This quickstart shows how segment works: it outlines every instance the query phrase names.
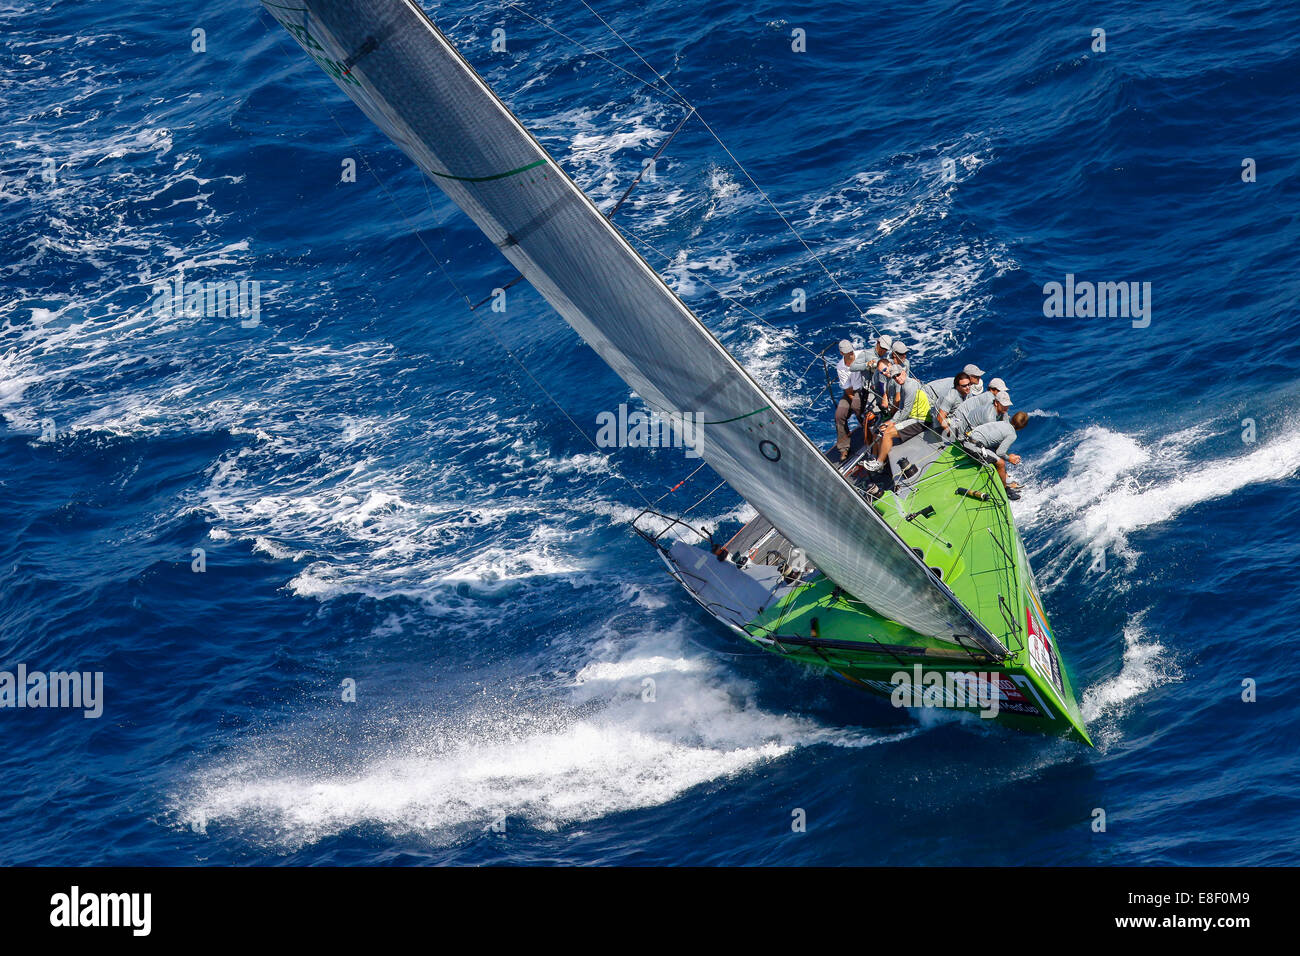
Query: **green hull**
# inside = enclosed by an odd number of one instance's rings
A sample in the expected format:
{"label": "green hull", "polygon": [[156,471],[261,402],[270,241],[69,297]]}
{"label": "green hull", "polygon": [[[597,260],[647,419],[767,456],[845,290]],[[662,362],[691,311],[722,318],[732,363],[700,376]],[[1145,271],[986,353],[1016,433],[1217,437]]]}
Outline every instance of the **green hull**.
{"label": "green hull", "polygon": [[[779,632],[763,638],[746,629],[737,632],[758,647],[798,663],[829,670],[855,686],[910,708],[936,707],[992,714],[990,719],[1014,729],[1063,736],[1091,746],[1067,670],[1055,652],[1055,640],[1049,636],[1056,667],[1048,660],[1031,661],[1029,646],[1022,646],[1005,661],[994,661],[980,654],[929,640],[879,616],[824,579],[802,587],[759,620],[780,619]],[[978,679],[997,685],[994,691],[949,678],[948,675],[989,675]],[[879,642],[863,641],[867,634]],[[990,700],[996,692],[997,705]],[[964,698],[968,706],[958,706]]]}
{"label": "green hull", "polygon": [[[756,646],[794,662],[831,671],[856,686],[891,699],[896,706],[935,707],[972,711],[1014,729],[1056,735],[1092,745],[999,478],[990,467],[973,462],[960,448],[928,436],[902,445],[890,459],[895,468],[909,454],[926,466],[892,490],[868,496],[878,512],[908,547],[913,549],[1006,650],[996,655],[984,647],[927,637],[878,614],[820,573],[800,574],[789,563],[789,544],[759,518],[713,554],[701,547],[668,549],[656,541],[670,570],[706,610]],[[770,597],[744,604],[739,575],[760,577]]]}

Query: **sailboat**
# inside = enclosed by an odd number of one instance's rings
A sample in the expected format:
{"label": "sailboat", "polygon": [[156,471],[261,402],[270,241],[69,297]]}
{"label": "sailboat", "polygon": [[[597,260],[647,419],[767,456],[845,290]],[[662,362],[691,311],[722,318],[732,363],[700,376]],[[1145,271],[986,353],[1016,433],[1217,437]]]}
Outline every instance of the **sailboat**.
{"label": "sailboat", "polygon": [[824,669],[906,707],[948,707],[1013,727],[1091,743],[1001,483],[995,472],[931,430],[893,447],[884,484],[860,480],[862,450],[841,465],[831,461],[715,337],[480,77],[414,0],[261,0],[267,10],[379,128],[475,223],[519,273],[651,409],[671,422],[690,418],[697,453],[757,514],[725,543],[675,516],[648,507],[633,523],[673,576],[711,617],[748,642],[787,660]]}

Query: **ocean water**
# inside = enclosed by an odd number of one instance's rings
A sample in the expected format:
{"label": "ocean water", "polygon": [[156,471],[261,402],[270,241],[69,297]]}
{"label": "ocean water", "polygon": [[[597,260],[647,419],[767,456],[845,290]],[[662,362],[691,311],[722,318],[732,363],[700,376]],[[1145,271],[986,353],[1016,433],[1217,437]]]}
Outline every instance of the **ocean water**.
{"label": "ocean water", "polygon": [[[221,0],[182,17],[164,3],[1,3],[0,12],[0,669],[102,671],[104,713],[0,709],[0,863],[127,864],[1293,864],[1300,862],[1297,538],[1300,197],[1300,8],[1283,2],[1055,4],[608,2],[592,6],[690,101],[864,312],[863,320],[719,144],[692,119],[617,218],[709,326],[820,443],[834,438],[817,352],[845,335],[902,334],[928,380],[972,359],[1005,378],[1031,422],[1018,443],[1026,494],[1014,508],[1096,742],[1095,751],[948,717],[920,719],[741,645],[695,608],[628,523],[696,466],[676,449],[593,449],[596,416],[634,398],[526,285],[490,321],[544,388],[512,362],[465,307],[513,277],[508,265],[251,0]],[[425,7],[582,186],[608,206],[683,115],[645,66],[582,5],[536,0],[512,6],[464,1]],[[1120,317],[1045,317],[1044,286],[1066,278],[1150,283],[1150,325]],[[153,284],[177,280],[260,282],[260,321],[156,313]],[[699,521],[734,528],[745,506],[724,489],[696,510]],[[664,500],[683,509],[714,483],[700,475]],[[807,312],[788,308],[793,287],[807,290]]]}

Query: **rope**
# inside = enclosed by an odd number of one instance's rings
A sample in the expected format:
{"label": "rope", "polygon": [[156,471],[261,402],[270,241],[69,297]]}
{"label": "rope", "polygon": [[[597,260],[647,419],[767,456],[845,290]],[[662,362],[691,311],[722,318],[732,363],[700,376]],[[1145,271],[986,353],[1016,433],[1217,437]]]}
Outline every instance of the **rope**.
{"label": "rope", "polygon": [[506,5],[510,7],[569,42],[577,46],[590,55],[594,56],[635,80],[639,83],[686,108],[692,108],[671,86],[664,81],[672,92],[668,93],[616,63],[598,51],[593,49],[564,33],[546,21],[530,13],[517,3],[507,0]]}
{"label": "rope", "polygon": [[641,181],[647,168],[655,163],[691,117],[696,112],[692,106],[672,132],[659,147],[653,155],[649,163],[644,165],[640,171],[605,217],[611,219],[628,198],[634,189]]}
{"label": "rope", "polygon": [[[715,286],[705,278],[696,276],[694,280],[705,286],[721,298],[738,307],[760,323],[783,337],[793,335],[790,329],[775,325],[741,301]],[[641,237],[628,233],[623,234],[635,244],[643,247],[670,264],[674,262],[674,258]],[[821,357],[822,353],[816,353],[809,345],[794,339],[796,345],[816,357]]]}
{"label": "rope", "polygon": [[[671,90],[675,99],[694,113],[713,138],[814,261],[830,280],[835,289],[847,299],[862,320],[866,321],[871,328],[873,337],[878,334],[868,315],[836,278],[825,264],[730,149],[698,110],[616,30],[585,0],[580,0],[583,6],[648,69],[654,74],[657,79]],[[510,6],[520,9],[513,1]]]}

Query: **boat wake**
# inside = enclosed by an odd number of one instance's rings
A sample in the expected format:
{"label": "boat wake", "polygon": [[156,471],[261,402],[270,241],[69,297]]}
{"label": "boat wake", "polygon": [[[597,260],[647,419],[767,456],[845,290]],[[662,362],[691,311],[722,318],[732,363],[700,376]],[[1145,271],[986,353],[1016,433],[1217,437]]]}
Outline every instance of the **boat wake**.
{"label": "boat wake", "polygon": [[[1023,471],[1030,478],[1015,509],[1016,519],[1026,528],[1064,522],[1066,535],[1076,547],[1062,550],[1055,535],[1040,550],[1054,553],[1045,566],[1051,578],[1058,579],[1080,562],[1091,562],[1099,549],[1122,557],[1132,571],[1139,556],[1128,540],[1133,532],[1169,521],[1195,506],[1233,494],[1246,486],[1290,478],[1300,471],[1300,435],[1289,434],[1228,458],[1189,460],[1189,451],[1199,439],[1209,437],[1209,427],[1202,425],[1150,442],[1094,425],[1060,443]],[[1055,462],[1069,455],[1066,474],[1057,481],[1045,476]],[[1252,448],[1237,443],[1233,449]]]}
{"label": "boat wake", "polygon": [[863,748],[908,737],[920,730],[891,734],[823,727],[808,719],[769,712],[754,704],[751,687],[707,657],[693,655],[679,629],[602,641],[586,664],[551,683],[541,696],[488,688],[469,706],[402,718],[396,734],[391,714],[351,721],[312,720],[308,726],[290,726],[248,741],[216,765],[200,770],[173,802],[174,821],[199,833],[231,828],[243,839],[287,851],[359,828],[378,828],[391,834],[415,834],[438,846],[494,834],[493,826],[548,831],[618,813],[662,805],[691,789],[753,770],[798,748],[816,744]]}

